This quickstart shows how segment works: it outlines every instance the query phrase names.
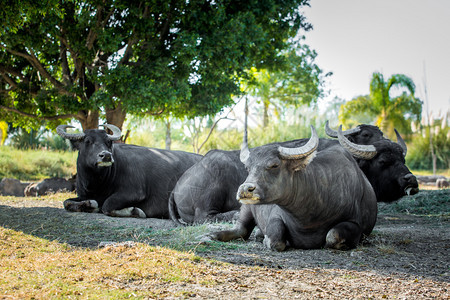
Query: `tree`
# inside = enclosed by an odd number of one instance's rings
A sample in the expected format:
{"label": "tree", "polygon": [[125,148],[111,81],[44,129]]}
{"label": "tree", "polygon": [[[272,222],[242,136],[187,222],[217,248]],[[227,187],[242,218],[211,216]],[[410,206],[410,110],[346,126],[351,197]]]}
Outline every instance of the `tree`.
{"label": "tree", "polygon": [[[295,41],[292,48],[282,54],[279,64],[272,69],[252,69],[253,81],[249,81],[250,90],[254,96],[258,97],[263,104],[263,127],[267,127],[269,120],[269,105],[275,106],[275,111],[278,113],[280,109],[279,107],[292,106],[297,107],[303,104],[315,103],[319,97],[323,95],[323,71],[315,64],[316,52],[312,50],[306,45],[301,45],[299,41]],[[330,75],[330,72],[324,76]]]}
{"label": "tree", "polygon": [[[339,119],[343,124],[347,125],[352,122],[355,116],[362,114],[369,116],[375,119],[375,124],[384,132],[389,135],[393,135],[396,127],[400,132],[411,133],[411,122],[419,122],[421,118],[422,106],[422,102],[414,96],[415,90],[415,83],[408,77],[401,74],[394,74],[386,81],[381,73],[374,72],[370,84],[370,95],[358,97],[341,106],[340,115]],[[390,95],[394,88],[400,90],[402,94],[395,96]]]}
{"label": "tree", "polygon": [[232,96],[240,93],[238,78],[245,76],[245,72],[252,67],[260,68],[278,64],[279,52],[289,47],[288,40],[296,35],[300,28],[307,30],[311,28],[298,8],[308,4],[309,0],[225,1],[182,1],[78,0],[64,1],[50,0],[39,3],[29,0],[22,0],[10,6],[4,5],[0,14],[2,27],[0,31],[0,117],[17,125],[38,128],[44,119],[50,127],[57,125],[63,119],[77,119],[84,129],[97,127],[99,116],[105,118],[107,122],[121,127],[127,114],[151,114],[162,115],[169,112],[175,117],[213,115],[232,102]]}

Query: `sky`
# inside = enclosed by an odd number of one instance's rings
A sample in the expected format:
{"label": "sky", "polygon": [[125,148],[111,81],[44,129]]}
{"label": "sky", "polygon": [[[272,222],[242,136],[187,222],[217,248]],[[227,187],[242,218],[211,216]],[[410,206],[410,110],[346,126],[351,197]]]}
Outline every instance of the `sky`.
{"label": "sky", "polygon": [[[428,109],[435,117],[450,110],[450,0],[310,0],[311,7],[301,8],[307,19],[313,26],[314,30],[304,33],[306,37],[305,43],[318,52],[316,60],[317,65],[326,72],[334,72],[327,80],[327,87],[331,93],[321,101],[324,105],[336,96],[348,101],[356,96],[369,94],[369,84],[373,72],[381,72],[386,80],[393,74],[403,74],[409,76],[416,85],[416,96],[423,100],[428,99]],[[423,106],[423,112],[427,112],[427,107]]]}

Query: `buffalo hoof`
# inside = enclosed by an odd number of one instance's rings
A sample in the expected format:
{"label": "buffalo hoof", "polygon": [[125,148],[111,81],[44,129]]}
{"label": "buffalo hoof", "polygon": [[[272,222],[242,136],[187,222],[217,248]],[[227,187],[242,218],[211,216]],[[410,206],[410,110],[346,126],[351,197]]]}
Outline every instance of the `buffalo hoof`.
{"label": "buffalo hoof", "polygon": [[99,210],[97,201],[93,200],[85,200],[81,201],[66,200],[63,204],[65,209],[68,211],[75,212],[81,212],[94,213],[99,212]]}
{"label": "buffalo hoof", "polygon": [[331,248],[341,250],[347,250],[349,247],[345,244],[346,240],[342,238],[337,230],[333,228],[328,233],[326,237],[326,242],[325,247],[327,248]]}
{"label": "buffalo hoof", "polygon": [[129,207],[119,210],[114,210],[110,212],[105,212],[106,215],[114,217],[127,217],[142,218],[146,218],[146,214],[139,208],[135,207]]}
{"label": "buffalo hoof", "polygon": [[263,243],[266,248],[276,251],[280,252],[285,250],[286,246],[286,243],[282,241],[278,240],[279,241],[272,241],[266,234],[264,237]]}

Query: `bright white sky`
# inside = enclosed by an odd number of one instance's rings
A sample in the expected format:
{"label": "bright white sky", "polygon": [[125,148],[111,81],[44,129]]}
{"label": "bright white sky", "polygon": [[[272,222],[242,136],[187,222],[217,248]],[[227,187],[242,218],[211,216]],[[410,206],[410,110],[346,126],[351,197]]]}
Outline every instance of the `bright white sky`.
{"label": "bright white sky", "polygon": [[[436,116],[441,112],[445,113],[450,107],[450,0],[311,0],[311,7],[302,9],[308,20],[315,28],[306,34],[306,44],[317,51],[318,55],[316,62],[325,72],[333,72],[327,83],[331,93],[324,101],[329,101],[336,96],[349,101],[355,96],[369,94],[369,85],[372,73],[376,71],[381,72],[387,80],[392,74],[404,74],[412,78],[416,85],[416,96],[425,101],[425,77],[430,111]],[[427,111],[424,105],[423,112]]]}

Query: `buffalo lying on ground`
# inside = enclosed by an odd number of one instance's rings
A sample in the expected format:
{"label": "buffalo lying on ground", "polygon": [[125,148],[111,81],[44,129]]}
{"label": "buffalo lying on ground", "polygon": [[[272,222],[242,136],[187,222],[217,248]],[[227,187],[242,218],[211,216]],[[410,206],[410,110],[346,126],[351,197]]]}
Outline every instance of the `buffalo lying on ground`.
{"label": "buffalo lying on ground", "polygon": [[406,195],[412,195],[419,192],[418,183],[416,178],[410,171],[405,164],[405,158],[407,151],[406,145],[399,133],[395,130],[398,140],[398,144],[387,139],[383,139],[373,142],[372,145],[360,145],[350,142],[339,130],[338,135],[340,144],[353,155],[359,166],[371,184],[376,194],[378,202],[392,202],[397,200]]}
{"label": "buffalo lying on ground", "polygon": [[204,157],[185,172],[178,181],[169,199],[169,211],[171,219],[178,224],[183,224],[177,219],[181,218],[187,224],[202,223],[208,221],[230,221],[234,218],[235,214],[239,212],[240,204],[236,199],[236,195],[237,187],[245,180],[247,173],[244,166],[239,159],[239,150],[235,151],[210,150]]}
{"label": "buffalo lying on ground", "polygon": [[17,179],[11,178],[3,178],[0,182],[0,195],[6,196],[10,196],[23,197],[24,195],[24,189],[30,184],[28,183],[24,183]]}
{"label": "buffalo lying on ground", "polygon": [[[234,196],[240,184],[244,181],[248,174],[246,169],[239,159],[239,151],[223,151],[215,150],[207,153],[202,159],[183,174],[170,197],[169,208],[171,219],[180,225],[179,217],[187,224],[200,223],[207,221],[231,221],[239,211],[240,204]],[[386,181],[393,181],[384,186],[386,193],[382,189],[377,191],[378,201],[391,201],[392,197],[387,197],[384,195],[396,188],[396,192],[392,194],[397,199],[404,195],[405,188],[395,183],[410,172],[405,172],[404,157],[394,156],[392,162],[382,167],[389,169],[386,173]],[[383,137],[382,131],[376,126],[362,124],[354,128],[343,132],[347,139],[355,144],[368,145],[378,141],[382,144],[392,144],[389,140]],[[319,139],[318,151],[339,144],[338,140]],[[307,138],[279,143],[286,147],[298,147],[306,144]],[[365,167],[364,171],[375,177],[378,171],[377,162],[369,167]],[[327,121],[325,125],[325,131],[329,136],[337,138],[337,131],[330,128]],[[367,165],[367,161],[361,160],[361,166]],[[409,180],[413,181],[413,177],[409,176]],[[417,190],[411,189],[412,194]],[[406,174],[399,174],[400,170]],[[376,178],[372,182],[377,183]]]}
{"label": "buffalo lying on ground", "polygon": [[355,247],[362,237],[371,233],[376,221],[377,211],[377,203],[375,194],[371,185],[349,152],[336,143],[318,151],[319,140],[312,126],[312,137],[305,145],[295,148],[289,148],[275,144],[266,145],[250,149],[245,144],[240,156],[249,171],[248,176],[237,192],[237,198],[242,204],[238,221],[233,229],[211,233],[209,237],[216,240],[227,241],[240,238],[248,239],[255,226],[258,226],[264,235],[264,245],[272,250],[283,251],[287,245],[295,248],[308,249],[326,247],[345,249]]}
{"label": "buffalo lying on ground", "polygon": [[103,125],[112,131],[112,135],[107,134],[105,130],[91,129],[79,134],[68,134],[65,128],[73,126],[63,125],[58,126],[57,131],[59,135],[70,140],[74,148],[79,150],[77,161],[77,179],[76,184],[77,198],[67,199],[64,203],[65,209],[71,211],[94,212],[100,211],[109,216],[126,217],[157,217],[168,218],[168,198],[179,177],[191,166],[201,159],[201,155],[179,151],[173,151],[151,148],[112,142],[119,139],[121,134],[120,129],[115,126],[109,124]]}
{"label": "buffalo lying on ground", "polygon": [[52,193],[61,192],[65,191],[70,192],[75,190],[75,182],[72,180],[67,180],[63,178],[54,177],[52,178],[47,178],[40,182],[30,184],[25,188],[24,192],[25,196],[40,196]]}

